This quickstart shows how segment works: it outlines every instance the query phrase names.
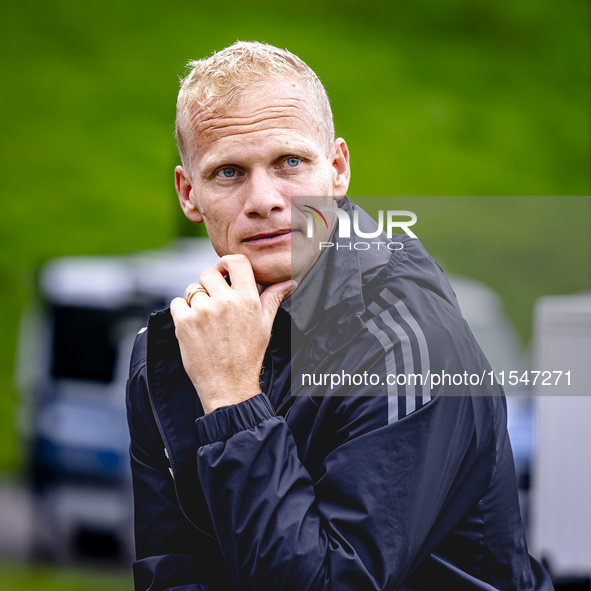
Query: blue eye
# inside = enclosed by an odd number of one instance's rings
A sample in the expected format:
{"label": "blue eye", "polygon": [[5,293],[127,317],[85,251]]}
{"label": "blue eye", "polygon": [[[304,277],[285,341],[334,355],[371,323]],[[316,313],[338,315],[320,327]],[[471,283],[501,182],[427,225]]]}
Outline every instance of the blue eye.
{"label": "blue eye", "polygon": [[229,168],[224,168],[218,171],[217,175],[226,178],[230,178],[235,177],[237,172],[236,169],[227,167]]}
{"label": "blue eye", "polygon": [[287,159],[286,162],[289,167],[296,167],[301,161],[299,158],[295,157],[291,157]]}

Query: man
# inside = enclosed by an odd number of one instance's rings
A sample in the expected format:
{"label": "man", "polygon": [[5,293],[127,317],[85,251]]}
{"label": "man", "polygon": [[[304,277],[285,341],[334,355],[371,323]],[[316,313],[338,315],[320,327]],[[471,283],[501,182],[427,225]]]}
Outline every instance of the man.
{"label": "man", "polygon": [[[358,238],[336,230],[335,214],[314,225],[316,237],[310,240],[303,204],[315,203],[309,210],[335,206],[357,221],[360,232],[375,233],[377,224],[345,197],[350,177],[348,149],[343,139],[335,140],[328,98],[316,75],[291,53],[258,43],[238,43],[197,63],[182,84],[177,106],[177,135],[183,166],[176,168],[176,186],[182,210],[194,223],[204,222],[220,260],[166,310],[155,314],[136,340],[127,387],[136,516],[135,589],[188,591],[246,589],[344,590],[411,589],[552,589],[545,571],[529,557],[519,513],[512,456],[506,429],[504,397],[496,383],[429,386],[427,375],[488,373],[491,369],[462,318],[449,283],[415,238],[397,237],[395,243],[382,234],[371,249],[361,250]],[[398,382],[391,376],[415,374],[414,382]]]}

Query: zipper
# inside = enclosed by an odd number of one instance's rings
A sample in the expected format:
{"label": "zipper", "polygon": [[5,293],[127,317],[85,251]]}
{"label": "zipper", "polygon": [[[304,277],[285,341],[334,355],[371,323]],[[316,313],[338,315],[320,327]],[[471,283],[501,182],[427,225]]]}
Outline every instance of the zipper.
{"label": "zipper", "polygon": [[[169,469],[172,477],[177,503],[184,517],[192,526],[205,535],[217,541],[217,538],[199,528],[187,515],[182,506],[180,500],[174,468],[174,463],[172,458],[172,454],[168,451],[168,444],[158,417],[150,386],[150,383],[148,371],[146,371],[146,384],[148,396],[153,415],[164,446],[165,454],[170,464]],[[148,321],[148,332],[146,340],[146,370],[149,366],[148,359],[149,348],[148,346],[149,338],[149,327],[150,321]]]}

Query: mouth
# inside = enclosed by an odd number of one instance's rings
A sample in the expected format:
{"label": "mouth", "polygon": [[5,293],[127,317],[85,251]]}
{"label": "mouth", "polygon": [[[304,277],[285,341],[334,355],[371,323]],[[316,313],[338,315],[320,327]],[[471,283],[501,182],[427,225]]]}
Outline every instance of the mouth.
{"label": "mouth", "polygon": [[278,230],[275,232],[263,233],[252,236],[244,239],[243,242],[250,243],[259,244],[261,245],[279,243],[291,239],[292,229],[285,229],[283,230]]}

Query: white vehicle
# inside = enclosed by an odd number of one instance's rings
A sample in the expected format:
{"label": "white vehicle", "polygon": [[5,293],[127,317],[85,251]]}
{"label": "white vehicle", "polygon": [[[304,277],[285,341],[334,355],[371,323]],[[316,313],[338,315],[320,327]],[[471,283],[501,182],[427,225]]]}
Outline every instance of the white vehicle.
{"label": "white vehicle", "polygon": [[591,447],[591,388],[589,376],[591,361],[591,292],[565,296],[546,296],[537,301],[534,315],[533,368],[541,372],[534,388],[536,411],[538,417],[537,446],[533,474],[533,526],[530,544],[533,552],[547,560],[553,572],[559,576],[581,577],[589,583],[591,576],[591,465],[589,454]]}

